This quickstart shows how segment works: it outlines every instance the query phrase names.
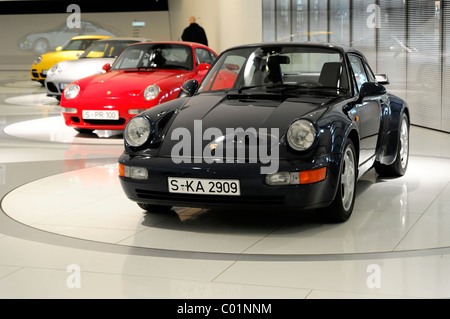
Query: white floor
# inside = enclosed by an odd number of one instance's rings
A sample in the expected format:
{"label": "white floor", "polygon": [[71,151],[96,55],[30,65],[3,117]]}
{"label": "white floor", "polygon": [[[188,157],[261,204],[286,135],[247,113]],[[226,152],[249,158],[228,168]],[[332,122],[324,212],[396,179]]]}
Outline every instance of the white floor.
{"label": "white floor", "polygon": [[43,88],[27,79],[27,72],[0,72],[0,151],[0,298],[285,298],[450,298],[450,135],[412,126],[410,163],[406,176],[396,179],[381,179],[372,171],[359,181],[355,210],[350,220],[342,224],[322,224],[310,212],[296,215],[281,211],[266,213],[249,213],[244,211],[206,210],[178,207],[171,213],[145,213],[124,195],[117,178],[117,159],[122,151],[122,138],[115,132],[100,132],[96,135],[78,135],[62,121],[56,100],[46,97]]}

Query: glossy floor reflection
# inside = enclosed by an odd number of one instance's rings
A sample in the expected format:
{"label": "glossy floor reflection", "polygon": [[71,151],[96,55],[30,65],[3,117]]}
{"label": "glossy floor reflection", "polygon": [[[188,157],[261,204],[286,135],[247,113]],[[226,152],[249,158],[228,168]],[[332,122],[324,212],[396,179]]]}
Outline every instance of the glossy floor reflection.
{"label": "glossy floor reflection", "polygon": [[[411,156],[407,175],[397,179],[380,179],[373,170],[359,180],[355,209],[350,221],[342,224],[322,224],[312,212],[294,214],[282,211],[256,212],[199,209],[178,207],[169,213],[146,213],[123,195],[117,177],[117,159],[123,149],[120,134],[101,133],[83,137],[64,125],[56,103],[43,95],[44,89],[27,80],[27,72],[0,72],[0,200],[0,298],[449,298],[450,291],[450,135],[412,126],[411,135]],[[67,280],[73,265],[80,270],[80,287],[71,287]]]}

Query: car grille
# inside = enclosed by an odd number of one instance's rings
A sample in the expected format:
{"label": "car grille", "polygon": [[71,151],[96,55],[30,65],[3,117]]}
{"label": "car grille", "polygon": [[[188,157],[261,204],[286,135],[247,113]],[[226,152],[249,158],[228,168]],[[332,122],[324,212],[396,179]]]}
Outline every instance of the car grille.
{"label": "car grille", "polygon": [[147,191],[149,190],[135,189],[138,198],[143,199],[160,200],[173,202],[174,204],[183,202],[208,204],[216,206],[224,205],[225,206],[232,204],[233,205],[260,206],[279,206],[285,204],[284,196],[224,196],[202,195],[180,194],[176,194],[165,192]]}
{"label": "car grille", "polygon": [[47,82],[46,84],[49,91],[55,93],[60,93],[58,89],[55,85],[55,84],[51,82]]}
{"label": "car grille", "polygon": [[118,119],[120,120],[90,120],[84,119],[84,122],[89,124],[96,125],[120,125],[125,124],[126,120],[123,118]]}

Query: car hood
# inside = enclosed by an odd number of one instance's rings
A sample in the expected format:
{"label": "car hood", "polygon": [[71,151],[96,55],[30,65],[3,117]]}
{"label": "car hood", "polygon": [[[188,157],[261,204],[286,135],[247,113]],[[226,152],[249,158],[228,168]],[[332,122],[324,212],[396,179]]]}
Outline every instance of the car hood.
{"label": "car hood", "polygon": [[84,58],[77,60],[63,61],[59,63],[60,68],[61,66],[62,71],[53,75],[48,75],[47,80],[59,81],[63,81],[69,83],[82,78],[87,77],[91,75],[100,73],[102,72],[102,68],[105,64],[114,62],[115,58]]}
{"label": "car hood", "polygon": [[175,77],[179,75],[179,71],[176,73],[172,71],[133,71],[115,70],[103,74],[99,74],[86,78],[80,80],[78,84],[80,85],[82,93],[81,97],[87,98],[107,96],[109,98],[119,98],[125,95],[135,96],[142,93],[143,90],[148,86],[172,77]]}
{"label": "car hood", "polygon": [[[299,118],[306,117],[315,122],[326,110],[328,106],[337,101],[336,97],[318,97],[308,96],[283,99],[267,96],[255,97],[243,95],[213,96],[213,95],[201,94],[190,98],[176,114],[167,132],[159,153],[162,156],[170,156],[173,147],[180,139],[173,138],[180,130],[174,131],[178,128],[185,128],[190,132],[192,140],[198,138],[198,131],[201,135],[207,129],[212,128],[217,129],[225,135],[227,131],[231,131],[240,128],[244,130],[255,129],[257,133],[268,132],[264,135],[275,133],[274,129],[278,129],[279,136],[283,135],[293,121]],[[202,149],[213,141],[199,137],[202,141]]]}
{"label": "car hood", "polygon": [[85,51],[60,51],[56,52],[52,52],[48,53],[42,55],[42,61],[38,64],[37,65],[33,64],[33,66],[37,66],[41,68],[49,69],[54,65],[59,62],[66,60],[73,60],[78,59],[77,55],[84,52]]}

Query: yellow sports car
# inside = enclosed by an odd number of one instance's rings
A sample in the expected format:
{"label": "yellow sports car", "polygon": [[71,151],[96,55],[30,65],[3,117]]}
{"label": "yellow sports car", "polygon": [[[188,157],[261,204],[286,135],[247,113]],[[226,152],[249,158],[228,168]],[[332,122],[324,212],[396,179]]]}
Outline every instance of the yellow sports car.
{"label": "yellow sports car", "polygon": [[64,60],[73,60],[77,59],[79,55],[83,53],[85,49],[91,45],[95,41],[101,39],[107,38],[111,38],[111,36],[97,35],[83,35],[74,37],[63,45],[56,48],[55,52],[51,52],[43,54],[36,58],[33,63],[31,70],[31,79],[39,82],[44,85],[46,76],[49,69],[54,65]]}

